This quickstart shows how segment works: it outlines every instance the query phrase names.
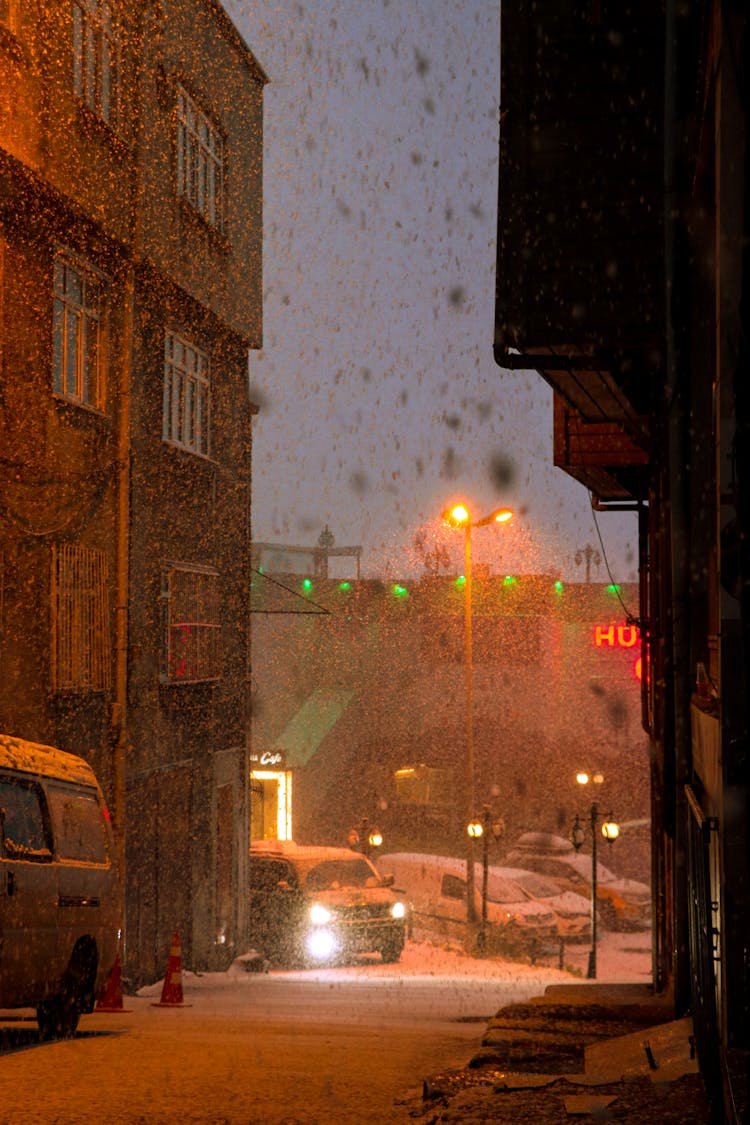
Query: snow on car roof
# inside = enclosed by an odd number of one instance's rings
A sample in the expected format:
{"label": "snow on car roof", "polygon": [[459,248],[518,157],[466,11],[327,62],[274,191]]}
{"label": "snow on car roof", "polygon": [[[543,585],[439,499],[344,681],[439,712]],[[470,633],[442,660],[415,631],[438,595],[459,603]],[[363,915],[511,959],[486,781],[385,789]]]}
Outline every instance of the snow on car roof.
{"label": "snow on car roof", "polygon": [[286,857],[298,859],[313,859],[350,860],[366,858],[362,853],[349,848],[329,845],[303,845],[290,840],[269,840],[253,840],[249,848],[252,855],[272,856],[281,858]]}
{"label": "snow on car roof", "polygon": [[57,778],[91,786],[97,785],[95,775],[90,765],[83,759],[54,747],[29,741],[15,736],[0,734],[0,766],[22,772]]}

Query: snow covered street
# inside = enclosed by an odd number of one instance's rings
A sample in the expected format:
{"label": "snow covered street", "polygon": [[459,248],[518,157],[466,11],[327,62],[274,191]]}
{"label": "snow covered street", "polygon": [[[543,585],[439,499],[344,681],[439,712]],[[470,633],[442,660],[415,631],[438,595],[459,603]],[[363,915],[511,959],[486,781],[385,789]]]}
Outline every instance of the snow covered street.
{"label": "snow covered street", "polygon": [[[408,1107],[419,1095],[424,1077],[440,1069],[464,1065],[481,1037],[486,1021],[503,1005],[541,994],[548,984],[581,978],[551,967],[470,958],[454,949],[409,941],[400,964],[384,965],[375,959],[347,967],[304,972],[249,973],[236,965],[226,972],[196,975],[183,970],[184,1007],[158,1008],[161,981],[125,998],[125,1012],[84,1017],[75,1040],[41,1045],[33,1022],[0,1021],[0,1093],[3,1125],[69,1125],[192,1125],[308,1125],[322,1121],[344,1125],[408,1122]],[[604,935],[599,958],[602,978],[619,964],[621,979],[641,980],[650,962],[647,951],[632,952],[642,935]],[[584,947],[575,956],[586,960]]]}

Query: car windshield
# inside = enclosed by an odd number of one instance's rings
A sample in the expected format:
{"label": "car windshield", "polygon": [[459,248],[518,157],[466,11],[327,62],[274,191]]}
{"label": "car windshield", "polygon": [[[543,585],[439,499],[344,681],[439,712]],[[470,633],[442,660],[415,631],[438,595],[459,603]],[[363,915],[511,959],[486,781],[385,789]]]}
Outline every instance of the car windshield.
{"label": "car windshield", "polygon": [[543,877],[532,873],[525,873],[522,875],[518,875],[516,879],[520,886],[529,894],[537,898],[544,898],[556,896],[560,894],[560,889],[555,883],[551,882]]}
{"label": "car windshield", "polygon": [[501,903],[516,903],[523,900],[523,896],[517,885],[509,880],[497,875],[490,874],[488,878],[487,896],[490,901]]}
{"label": "car windshield", "polygon": [[319,890],[336,889],[342,887],[370,887],[380,885],[380,880],[376,872],[364,857],[353,856],[352,859],[334,859],[318,862],[308,870],[304,880],[305,886],[311,890]]}

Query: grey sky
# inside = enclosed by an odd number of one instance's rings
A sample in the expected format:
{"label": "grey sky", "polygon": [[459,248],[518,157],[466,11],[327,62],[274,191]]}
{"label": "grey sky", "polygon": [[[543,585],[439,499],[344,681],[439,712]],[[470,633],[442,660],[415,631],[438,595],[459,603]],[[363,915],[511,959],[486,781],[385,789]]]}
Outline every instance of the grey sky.
{"label": "grey sky", "polygon": [[[536,374],[501,371],[492,353],[496,217],[499,78],[499,3],[495,0],[227,0],[226,6],[270,80],[265,93],[264,212],[264,348],[250,358],[250,380],[262,408],[255,424],[253,514],[255,539],[311,544],[327,522],[340,545],[362,543],[364,574],[405,577],[422,569],[412,545],[418,530],[454,546],[458,565],[461,536],[443,529],[438,516],[449,500],[461,496],[481,514],[506,503],[520,511],[515,524],[474,534],[474,557],[498,570],[553,571],[573,580],[585,573],[573,558],[587,544],[601,551],[586,491],[552,466],[551,392]],[[597,517],[615,579],[634,579],[636,571],[635,518],[610,514]],[[603,565],[591,577],[606,579]]]}

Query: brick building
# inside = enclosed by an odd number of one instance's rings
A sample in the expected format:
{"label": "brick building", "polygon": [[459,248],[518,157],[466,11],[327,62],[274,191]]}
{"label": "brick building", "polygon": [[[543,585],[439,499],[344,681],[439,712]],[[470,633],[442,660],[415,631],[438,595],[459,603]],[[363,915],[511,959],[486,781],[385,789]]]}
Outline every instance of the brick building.
{"label": "brick building", "polygon": [[177,0],[168,7],[152,0],[75,0],[66,6],[49,0],[5,0],[0,9],[0,725],[5,731],[60,746],[92,761],[108,796],[125,873],[125,973],[138,980],[162,973],[172,932],[179,927],[185,961],[196,968],[221,963],[243,936],[242,881],[248,829],[247,782],[250,730],[244,695],[249,668],[249,541],[252,407],[247,390],[247,353],[261,345],[263,72],[217,0]]}

